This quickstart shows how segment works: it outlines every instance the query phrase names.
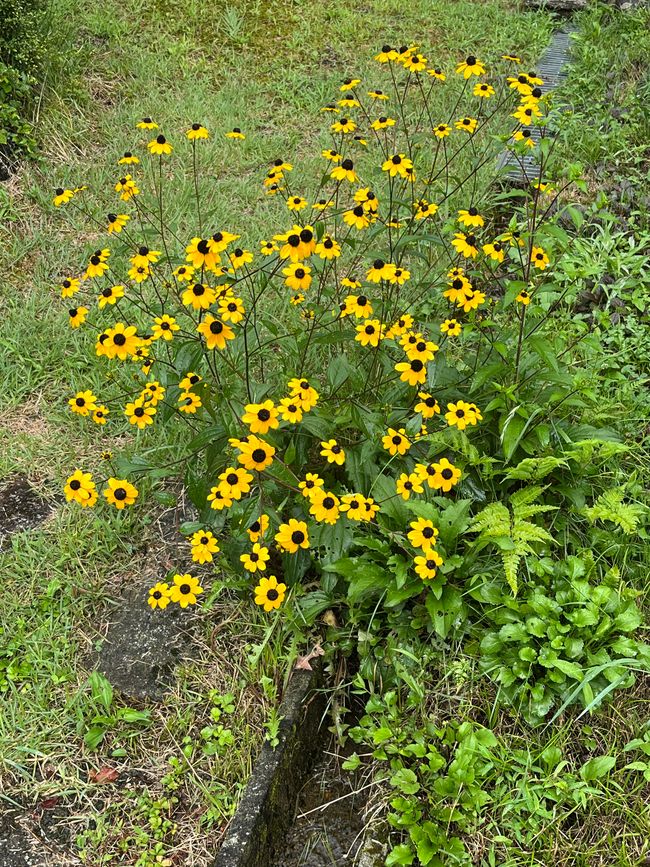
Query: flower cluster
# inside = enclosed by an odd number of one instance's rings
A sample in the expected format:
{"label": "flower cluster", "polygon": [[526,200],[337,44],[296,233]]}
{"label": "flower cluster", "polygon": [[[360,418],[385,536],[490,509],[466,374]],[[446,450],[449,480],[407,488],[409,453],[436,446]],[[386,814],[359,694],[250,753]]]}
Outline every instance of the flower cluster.
{"label": "flower cluster", "polygon": [[[211,564],[229,532],[240,548],[230,559],[258,580],[254,600],[268,611],[281,605],[288,587],[272,575],[282,558],[300,557],[325,544],[328,532],[354,532],[361,524],[390,530],[411,552],[413,571],[425,581],[434,579],[444,559],[436,549],[437,530],[429,520],[419,519],[402,531],[383,516],[387,502],[449,495],[463,477],[463,437],[483,420],[482,410],[461,385],[467,378],[438,375],[455,364],[491,324],[490,310],[514,280],[519,289],[511,315],[521,324],[537,287],[535,274],[548,268],[551,256],[537,240],[535,220],[515,213],[505,222],[475,201],[474,168],[498,143],[487,127],[506,122],[515,96],[516,146],[531,146],[528,128],[542,123],[546,96],[533,73],[488,78],[488,64],[469,55],[450,74],[428,61],[416,46],[383,47],[375,58],[381,68],[401,67],[404,81],[391,91],[349,77],[341,84],[339,98],[321,110],[331,116],[329,145],[323,148],[324,176],[313,196],[293,183],[294,164],[278,156],[260,181],[263,194],[279,202],[277,231],[262,239],[244,241],[235,227],[203,226],[201,148],[210,147],[211,132],[194,122],[184,134],[191,160],[198,232],[182,240],[166,221],[164,207],[182,149],[166,137],[152,118],[143,118],[135,127],[156,137],[126,151],[117,161],[123,172],[112,184],[103,218],[87,207],[83,187],[57,190],[54,205],[76,208],[104,230],[112,245],[93,251],[81,268],[59,279],[61,297],[84,299],[69,310],[70,327],[95,329],[95,355],[108,367],[119,396],[98,396],[85,387],[69,399],[70,411],[103,427],[117,416],[138,437],[159,423],[187,427],[191,464],[204,454],[202,477],[207,481],[200,525],[190,538],[192,560],[199,565]],[[191,575],[174,575],[173,584],[159,583],[150,592],[152,608],[194,604],[203,590]],[[97,504],[98,490],[91,474],[77,469],[65,484],[66,498],[86,508]],[[125,479],[109,477],[102,496],[119,510],[136,503],[138,489]],[[445,115],[435,100],[454,81],[472,106],[467,116]],[[155,190],[150,193],[140,161],[154,161]],[[452,164],[467,174],[468,183],[455,183]],[[237,129],[224,133],[234,144],[245,136]],[[506,54],[497,63],[517,66],[519,59]],[[535,198],[549,192],[539,184],[530,194]]]}

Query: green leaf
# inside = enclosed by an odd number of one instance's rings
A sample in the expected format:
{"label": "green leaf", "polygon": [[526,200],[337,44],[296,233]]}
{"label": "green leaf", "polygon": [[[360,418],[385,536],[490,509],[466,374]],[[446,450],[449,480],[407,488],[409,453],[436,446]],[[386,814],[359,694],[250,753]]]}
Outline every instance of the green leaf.
{"label": "green leaf", "polygon": [[404,865],[412,865],[415,857],[409,845],[405,844],[399,844],[388,855],[385,862],[386,867],[404,867]]}
{"label": "green leaf", "polygon": [[609,773],[614,767],[617,759],[613,756],[599,756],[591,759],[582,766],[580,770],[580,776],[586,783],[601,778]]}
{"label": "green leaf", "polygon": [[527,339],[527,343],[544,363],[546,367],[557,372],[559,369],[557,358],[557,354],[555,349],[548,339],[540,335],[535,335]]}
{"label": "green leaf", "polygon": [[390,778],[390,784],[395,788],[397,788],[405,794],[415,794],[421,789],[416,774],[411,770],[406,768],[402,768]]}

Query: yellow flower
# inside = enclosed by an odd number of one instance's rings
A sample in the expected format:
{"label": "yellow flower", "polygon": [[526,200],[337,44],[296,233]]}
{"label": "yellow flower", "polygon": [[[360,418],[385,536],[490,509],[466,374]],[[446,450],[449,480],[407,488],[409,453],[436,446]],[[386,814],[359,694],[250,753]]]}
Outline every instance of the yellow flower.
{"label": "yellow flower", "polygon": [[240,560],[247,571],[254,573],[257,571],[265,571],[270,557],[268,549],[258,543],[254,543],[252,547],[252,551],[245,553],[240,556]]}
{"label": "yellow flower", "polygon": [[289,381],[288,385],[290,396],[299,399],[302,409],[307,412],[315,406],[319,398],[318,392],[312,387],[307,379],[302,379],[294,378]]}
{"label": "yellow flower", "polygon": [[186,392],[191,391],[192,388],[200,382],[202,381],[202,376],[191,371],[186,373],[183,379],[179,383],[179,389]]}
{"label": "yellow flower", "polygon": [[495,93],[494,87],[484,82],[480,82],[475,85],[473,91],[473,95],[483,98],[488,98],[492,97]]}
{"label": "yellow flower", "polygon": [[55,196],[53,200],[54,207],[59,207],[63,204],[67,204],[74,196],[74,190],[61,188],[57,188],[55,191]]}
{"label": "yellow flower", "polygon": [[368,346],[377,347],[384,337],[385,329],[385,325],[378,320],[373,320],[369,319],[361,324],[356,326],[356,332],[355,341],[359,342],[362,346]]}
{"label": "yellow flower", "polygon": [[191,264],[194,268],[205,268],[211,271],[221,261],[218,253],[209,239],[194,237],[186,248],[186,261]]}
{"label": "yellow flower", "polygon": [[345,211],[343,215],[343,219],[345,223],[359,230],[363,230],[369,227],[371,221],[363,206],[358,204],[355,208]]}
{"label": "yellow flower", "polygon": [[219,511],[232,506],[233,500],[224,493],[220,486],[215,486],[211,488],[210,493],[207,498],[211,505],[211,508]]}
{"label": "yellow flower", "polygon": [[139,158],[135,155],[129,151],[125,151],[122,157],[117,160],[118,164],[132,165],[139,164],[140,162]]}
{"label": "yellow flower", "polygon": [[269,526],[269,518],[267,514],[263,514],[247,528],[247,533],[251,542],[257,542],[262,538],[263,538],[267,531]]}
{"label": "yellow flower", "polygon": [[202,322],[197,327],[197,331],[205,337],[207,348],[211,350],[217,348],[224,351],[227,341],[235,339],[235,334],[229,326],[209,313]]}
{"label": "yellow flower", "polygon": [[345,513],[349,519],[357,521],[364,521],[368,519],[367,502],[366,498],[359,494],[351,493],[345,494],[341,497],[340,511]]}
{"label": "yellow flower", "polygon": [[400,380],[412,386],[422,384],[426,381],[427,373],[426,365],[418,358],[405,362],[401,362],[395,365],[395,370],[400,372]]}
{"label": "yellow flower", "polygon": [[454,235],[454,240],[452,240],[452,245],[456,250],[460,254],[466,258],[475,258],[478,254],[478,242],[474,234],[465,234],[461,232]]}
{"label": "yellow flower", "polygon": [[117,322],[113,328],[107,328],[105,332],[106,338],[102,343],[104,352],[108,358],[118,358],[123,361],[130,355],[134,355],[138,347],[140,340],[137,335],[135,326],[126,326],[121,322]]}
{"label": "yellow flower", "polygon": [[242,299],[234,296],[227,296],[219,299],[219,312],[223,321],[230,322],[237,324],[244,318],[245,312],[245,308]]}
{"label": "yellow flower", "polygon": [[387,450],[391,456],[402,455],[409,451],[411,444],[407,436],[404,428],[400,428],[398,431],[390,427],[387,432],[382,438],[382,442],[383,448]]}
{"label": "yellow flower", "polygon": [[438,569],[444,562],[441,556],[434,549],[429,549],[424,556],[421,555],[414,558],[415,570],[419,577],[425,580],[429,580],[435,578]]}
{"label": "yellow flower", "polygon": [[198,123],[193,123],[191,127],[186,131],[186,135],[188,139],[192,141],[209,138],[209,132],[202,124]]}
{"label": "yellow flower", "polygon": [[416,473],[409,474],[403,472],[396,481],[396,492],[402,499],[407,500],[409,499],[412,493],[423,493],[422,481]]}
{"label": "yellow flower", "polygon": [[69,298],[74,296],[80,289],[80,280],[76,278],[66,278],[60,283],[61,298]]}
{"label": "yellow flower", "polygon": [[182,392],[178,398],[178,407],[179,411],[188,414],[196,414],[197,409],[202,406],[202,402],[200,396],[193,392]]}
{"label": "yellow flower", "polygon": [[445,458],[441,458],[440,461],[431,463],[427,465],[418,464],[415,469],[422,480],[427,482],[429,488],[445,492],[449,492],[454,485],[461,479],[461,470],[453,465]]}
{"label": "yellow flower", "polygon": [[531,297],[527,290],[521,290],[515,300],[520,303],[524,305],[530,305]]}
{"label": "yellow flower", "polygon": [[281,550],[290,553],[296,553],[300,548],[305,549],[309,548],[309,536],[307,526],[305,522],[291,518],[287,523],[279,524],[278,532],[275,536],[275,540]]}
{"label": "yellow flower", "polygon": [[458,211],[458,222],[465,226],[472,227],[480,227],[484,225],[484,218],[479,213],[477,208],[472,206],[468,209],[462,209]]}
{"label": "yellow flower", "polygon": [[253,261],[253,252],[240,248],[236,248],[233,252],[228,254],[231,267],[233,271],[241,268],[245,265]]}
{"label": "yellow flower", "polygon": [[155,406],[165,397],[165,388],[157,381],[152,381],[147,383],[141,394],[142,399],[154,406]]}
{"label": "yellow flower", "polygon": [[505,255],[502,243],[496,239],[494,242],[485,244],[482,248],[484,253],[491,259],[498,262],[503,262]]}
{"label": "yellow flower", "polygon": [[455,426],[462,431],[469,425],[477,425],[477,416],[471,405],[463,401],[459,401],[456,403],[447,403],[448,412],[444,414],[449,426]]}
{"label": "yellow flower", "polygon": [[84,508],[88,507],[92,507],[96,504],[98,497],[96,487],[92,479],[91,473],[84,473],[81,469],[76,469],[73,473],[66,481],[64,489],[65,497],[68,502],[75,501]]}
{"label": "yellow flower", "polygon": [[197,579],[188,573],[182,575],[176,574],[173,579],[174,583],[170,589],[169,594],[171,601],[178,603],[182,609],[197,603],[197,596],[204,592]]}
{"label": "yellow flower", "polygon": [[102,309],[108,305],[115,305],[118,299],[124,296],[124,285],[116,285],[111,287],[107,287],[103,289],[98,298],[98,304],[100,309]]}
{"label": "yellow flower", "polygon": [[190,541],[192,558],[194,562],[201,564],[212,561],[214,554],[218,553],[220,549],[216,539],[211,531],[198,530],[192,536]]}
{"label": "yellow flower", "polygon": [[445,138],[451,134],[451,128],[448,124],[441,123],[436,125],[433,130],[435,137],[441,140]]}
{"label": "yellow flower", "polygon": [[107,230],[109,234],[116,233],[120,233],[130,218],[129,215],[123,214],[114,214],[112,213],[107,215]]}
{"label": "yellow flower", "polygon": [[271,429],[279,428],[278,411],[272,400],[269,399],[260,404],[250,404],[246,405],[242,421],[249,426],[251,433],[258,434],[265,434]]}
{"label": "yellow flower", "polygon": [[339,465],[343,465],[345,461],[345,452],[335,439],[331,439],[327,441],[323,441],[320,443],[321,447],[320,455],[326,458],[329,463],[333,463]]}
{"label": "yellow flower", "polygon": [[474,133],[476,129],[479,121],[475,118],[467,117],[463,117],[454,123],[456,129],[472,134]]}
{"label": "yellow flower", "polygon": [[286,203],[289,210],[298,212],[308,206],[307,200],[302,197],[298,196],[292,196],[288,198]]}
{"label": "yellow flower", "polygon": [[417,520],[410,522],[410,530],[407,535],[409,540],[414,547],[422,549],[426,551],[435,546],[439,532],[434,526],[431,520],[419,517]]}
{"label": "yellow flower", "polygon": [[129,420],[130,424],[135,425],[142,431],[146,426],[153,424],[153,417],[158,410],[150,404],[146,404],[141,400],[137,400],[126,405],[125,414]]}
{"label": "yellow flower", "polygon": [[195,310],[207,310],[216,300],[215,290],[201,283],[194,283],[182,292],[182,303],[187,306],[191,307]]}
{"label": "yellow flower", "polygon": [[153,155],[170,155],[173,149],[172,146],[166,139],[164,135],[160,134],[154,139],[149,142],[147,146],[149,151]]}
{"label": "yellow flower", "polygon": [[404,154],[396,154],[383,162],[382,166],[382,170],[388,172],[391,177],[394,177],[398,175],[405,178],[408,176],[408,170],[413,168],[413,162]]}
{"label": "yellow flower", "polygon": [[325,260],[330,260],[334,258],[338,258],[341,254],[341,248],[337,241],[329,235],[324,235],[323,237],[315,249],[315,253],[321,258]]}
{"label": "yellow flower", "polygon": [[335,524],[339,516],[340,499],[334,494],[318,488],[314,489],[310,498],[311,502],[310,512],[317,521],[331,524]]}
{"label": "yellow flower", "polygon": [[354,131],[357,127],[356,123],[352,120],[348,118],[340,118],[331,124],[331,130],[336,133],[342,133],[346,134]]}
{"label": "yellow flower", "polygon": [[415,412],[420,413],[424,419],[428,419],[433,418],[435,414],[440,414],[440,407],[437,400],[430,394],[422,391],[418,393],[419,401],[414,408]]}
{"label": "yellow flower", "polygon": [[481,61],[477,59],[474,55],[470,55],[456,67],[456,74],[462,74],[466,80],[472,76],[479,76],[485,74],[485,68]]}
{"label": "yellow flower", "polygon": [[310,267],[302,263],[293,263],[281,271],[285,276],[285,284],[295,291],[301,291],[306,290],[310,287],[312,280]]}
{"label": "yellow flower", "polygon": [[461,323],[457,320],[452,318],[446,320],[440,325],[440,329],[443,334],[447,334],[448,337],[452,337],[457,336],[461,333],[462,329]]}
{"label": "yellow flower", "polygon": [[274,447],[255,436],[247,437],[247,442],[242,442],[239,447],[241,453],[237,459],[247,470],[261,472],[271,465],[276,451]]}
{"label": "yellow flower", "polygon": [[106,499],[108,503],[114,505],[118,510],[122,510],[127,506],[132,505],[138,497],[138,492],[137,488],[124,479],[117,479],[112,477],[107,480],[108,487],[103,491],[103,495]]}
{"label": "yellow flower", "polygon": [[164,610],[170,603],[170,589],[168,584],[164,582],[159,582],[150,588],[147,602],[152,609],[153,610],[159,608]]}
{"label": "yellow flower", "polygon": [[288,397],[280,400],[278,407],[279,413],[282,420],[292,424],[299,423],[303,417],[303,408],[300,402],[297,398]]}
{"label": "yellow flower", "polygon": [[115,191],[120,193],[121,200],[128,201],[133,197],[139,195],[140,191],[139,189],[133,180],[130,174],[127,174],[118,180],[114,187]]}
{"label": "yellow flower", "polygon": [[76,393],[75,397],[69,399],[68,403],[73,413],[75,413],[85,417],[96,410],[97,406],[97,398],[90,389],[85,391]]}
{"label": "yellow flower", "polygon": [[179,331],[180,327],[174,318],[166,314],[165,314],[160,317],[156,317],[152,329],[152,335],[154,340],[162,338],[167,341],[172,341],[174,332]]}
{"label": "yellow flower", "polygon": [[307,473],[304,480],[300,482],[298,486],[304,497],[311,498],[313,494],[324,486],[324,480],[314,473]]}
{"label": "yellow flower", "polygon": [[237,500],[241,499],[242,495],[249,493],[253,476],[248,472],[242,468],[229,467],[219,475],[220,484],[219,487],[225,497],[231,500]]}
{"label": "yellow flower", "polygon": [[259,584],[255,588],[255,604],[263,608],[265,612],[269,612],[280,607],[286,595],[286,585],[278,582],[275,576],[261,577]]}
{"label": "yellow flower", "polygon": [[106,416],[110,413],[107,407],[103,405],[98,405],[92,414],[92,420],[97,424],[102,425],[106,424]]}
{"label": "yellow flower", "polygon": [[549,257],[542,247],[533,246],[531,253],[531,259],[533,266],[543,271],[547,267],[550,261]]}
{"label": "yellow flower", "polygon": [[330,175],[331,178],[338,181],[347,181],[350,183],[356,183],[360,180],[354,169],[353,161],[347,157],[338,165],[333,169]]}
{"label": "yellow flower", "polygon": [[68,313],[70,326],[74,329],[79,328],[84,323],[89,311],[87,307],[81,306],[69,309]]}
{"label": "yellow flower", "polygon": [[231,139],[235,139],[244,140],[245,136],[239,127],[234,127],[233,129],[225,134],[225,136]]}

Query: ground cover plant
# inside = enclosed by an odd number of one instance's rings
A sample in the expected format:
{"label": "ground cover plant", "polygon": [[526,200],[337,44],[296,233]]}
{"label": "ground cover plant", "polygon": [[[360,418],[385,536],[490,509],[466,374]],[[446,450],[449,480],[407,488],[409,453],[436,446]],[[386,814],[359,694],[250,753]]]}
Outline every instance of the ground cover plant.
{"label": "ground cover plant", "polygon": [[[366,86],[391,94],[376,113],[397,123],[375,131],[361,106],[336,106],[368,132],[367,147],[343,133],[297,160],[285,146],[247,176],[245,201],[262,203],[243,224],[210,200],[215,162],[244,164],[254,135],[241,113],[223,128],[205,121],[210,138],[187,138],[192,122],[131,134],[125,146],[111,142],[111,157],[61,210],[71,219],[72,254],[59,255],[57,295],[83,256],[110,247],[108,278],[87,278],[67,305],[90,308],[85,324],[72,331],[70,381],[56,387],[63,404],[90,389],[110,412],[61,413],[61,423],[85,444],[82,469],[118,480],[136,501],[118,510],[120,483],[96,485],[100,503],[65,515],[64,528],[85,529],[95,551],[110,526],[117,552],[125,535],[140,535],[147,502],[173,504],[171,480],[187,465],[184,481],[201,514],[185,524],[185,565],[151,581],[153,613],[165,617],[182,599],[207,627],[223,599],[237,599],[236,622],[253,619],[262,655],[271,667],[294,662],[299,648],[319,637],[332,658],[348,657],[350,684],[368,703],[366,716],[349,732],[363,761],[375,761],[379,801],[390,801],[387,863],[461,863],[470,859],[493,863],[582,857],[585,863],[639,863],[642,847],[643,764],[643,693],[623,690],[645,665],[638,608],[644,533],[643,455],[638,446],[619,437],[603,389],[620,394],[598,369],[601,347],[591,323],[572,316],[577,235],[591,242],[591,215],[579,225],[566,203],[578,171],[543,146],[546,186],[513,197],[488,188],[494,154],[520,126],[510,115],[520,100],[493,71],[501,61],[497,51],[488,56],[489,77],[456,74],[457,55],[445,65],[446,82],[420,69],[431,98],[400,63],[393,67],[409,83],[394,90],[391,72],[366,72],[352,95],[335,84],[334,100],[359,99],[370,114]],[[124,851],[144,864],[189,857],[172,824],[194,796],[203,811],[203,834],[232,810],[234,799],[214,794],[213,814],[203,798],[240,736],[225,683],[203,721],[199,741],[180,725],[170,784],[141,796],[141,819],[126,824],[117,798],[112,822],[79,829],[75,844],[88,864]],[[122,705],[100,678],[92,679],[80,734],[101,756],[130,756],[149,728],[138,710]],[[363,347],[360,326],[375,318],[387,333],[402,316],[411,315],[435,358],[425,360],[432,405],[415,412],[422,388],[403,383],[393,365],[411,360],[393,336]],[[294,400],[283,385],[307,373],[318,398],[299,420],[262,433],[242,422],[248,405]],[[305,472],[317,473],[344,507],[357,494],[379,508],[374,521],[356,521],[349,508],[330,525],[297,488]],[[496,115],[472,136],[459,129],[439,140],[439,177],[430,185],[434,107],[452,120],[459,94]],[[92,361],[97,335],[119,322],[138,325],[137,362]],[[199,284],[216,293],[210,312],[234,332],[226,351],[210,350],[198,329],[208,315],[183,303],[183,293]],[[186,248],[225,229],[239,235],[197,279],[178,286],[172,271],[193,266]],[[332,206],[295,219],[322,251],[294,262],[280,255],[295,222],[285,202],[297,196]],[[254,489],[227,509],[210,508],[224,494],[219,475],[233,468]],[[141,160],[127,167],[141,192],[117,208],[117,161],[127,148]],[[585,723],[599,707],[605,718],[624,703],[633,711],[614,736]],[[247,451],[246,435],[260,440],[272,462],[258,474],[237,459]],[[393,179],[381,166],[401,152],[415,163],[416,181]],[[441,691],[458,695],[447,708],[437,705],[422,669],[443,672]],[[301,305],[289,303],[300,291],[284,284],[305,263],[312,281]],[[444,417],[450,403],[479,410],[464,432]],[[460,255],[451,241],[475,228],[482,235],[476,257]],[[443,293],[454,288],[479,304],[476,312],[452,308]],[[156,718],[188,706],[187,681]],[[374,307],[372,314],[358,316],[345,300],[364,293]],[[437,544],[415,548],[409,532],[437,529]],[[89,178],[67,167],[58,177],[73,192]],[[371,226],[353,230],[344,217],[359,204]],[[460,262],[473,287],[452,287],[449,272]],[[394,268],[375,284],[366,278],[379,257]],[[127,261],[145,248],[159,251],[158,261],[146,266]],[[132,218],[105,242],[106,216]],[[440,469],[431,488],[416,472],[418,464]],[[483,98],[472,93],[475,79],[495,85],[496,93]],[[358,185],[330,176],[337,166],[360,175]],[[540,246],[550,260],[543,269],[532,266],[532,248]],[[461,210],[485,225],[467,228],[455,221]],[[238,248],[256,256],[232,274]],[[441,323],[456,318],[461,334],[442,336]],[[64,615],[69,602],[53,584],[51,595]],[[159,402],[137,398],[155,380]],[[326,259],[325,239],[334,237],[341,253]],[[189,390],[177,388],[189,372],[202,376]],[[179,395],[196,395],[188,421]],[[148,154],[147,141],[164,149],[168,138],[172,154]],[[358,186],[376,194],[360,204],[352,197]],[[259,580],[259,571],[274,574],[284,589]],[[527,794],[524,804],[510,795],[524,780]],[[208,763],[187,779],[199,751]],[[346,275],[362,278],[362,287],[340,285]],[[280,247],[262,259],[261,239]],[[190,688],[205,705],[203,678]],[[319,156],[329,148],[341,152],[338,163]],[[152,273],[139,284],[133,282],[139,266]],[[225,138],[239,124],[246,138]],[[186,782],[177,801],[176,774]],[[335,113],[319,115],[327,130]],[[23,670],[13,682],[34,679]],[[571,832],[571,816],[584,831]]]}

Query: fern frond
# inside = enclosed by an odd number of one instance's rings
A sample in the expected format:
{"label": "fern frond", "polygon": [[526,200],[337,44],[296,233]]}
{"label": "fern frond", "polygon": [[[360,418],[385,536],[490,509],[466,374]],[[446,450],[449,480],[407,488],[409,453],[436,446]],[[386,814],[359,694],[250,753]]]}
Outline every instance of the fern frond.
{"label": "fern frond", "polygon": [[477,514],[470,525],[467,531],[482,533],[488,530],[491,537],[498,535],[504,535],[509,536],[511,531],[511,518],[509,510],[500,502],[490,504]]}
{"label": "fern frond", "polygon": [[524,459],[515,467],[509,470],[504,479],[512,479],[536,481],[546,477],[554,470],[560,467],[567,468],[568,465],[565,459],[549,456],[538,458],[528,458]]}
{"label": "fern frond", "polygon": [[542,542],[553,543],[554,539],[548,531],[541,527],[532,523],[523,521],[515,521],[513,531],[512,537],[517,546],[532,542]]}
{"label": "fern frond", "polygon": [[510,495],[510,501],[513,507],[513,508],[534,503],[545,489],[545,486],[534,485],[523,488]]}
{"label": "fern frond", "polygon": [[518,591],[518,571],[521,554],[515,550],[511,551],[504,551],[501,555],[506,579],[512,591],[513,595],[516,595]]}
{"label": "fern frond", "polygon": [[515,519],[526,519],[535,515],[556,510],[560,507],[548,505],[527,505],[523,506],[519,505],[514,508]]}
{"label": "fern frond", "polygon": [[584,513],[593,524],[598,520],[612,522],[628,535],[636,531],[640,518],[648,511],[646,507],[639,504],[623,503],[625,492],[623,488],[612,488],[602,493],[591,507],[585,507]]}

